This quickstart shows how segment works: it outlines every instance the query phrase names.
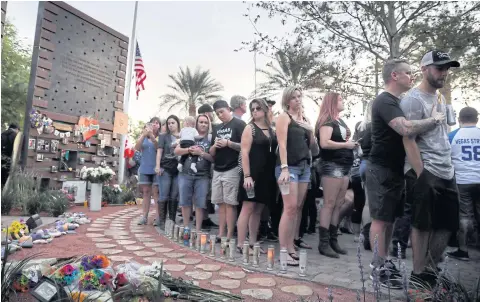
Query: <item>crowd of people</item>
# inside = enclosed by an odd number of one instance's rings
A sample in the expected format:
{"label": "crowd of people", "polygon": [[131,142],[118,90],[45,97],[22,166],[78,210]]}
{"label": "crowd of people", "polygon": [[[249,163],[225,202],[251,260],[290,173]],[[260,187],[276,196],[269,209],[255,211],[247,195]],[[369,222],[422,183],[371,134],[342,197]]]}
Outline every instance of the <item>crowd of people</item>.
{"label": "crowd of people", "polygon": [[[356,242],[364,234],[366,241],[364,245],[379,249],[371,263],[372,274],[382,285],[401,289],[401,277],[390,255],[404,257],[407,243],[411,237],[414,267],[411,278],[426,285],[435,286],[438,267],[450,237],[458,231],[459,249],[449,255],[464,260],[468,260],[467,235],[480,220],[480,129],[476,127],[479,112],[468,106],[459,112],[460,128],[449,133],[453,111],[439,91],[445,84],[449,68],[461,66],[445,52],[435,50],[425,54],[421,62],[422,81],[412,89],[414,79],[409,62],[399,59],[388,60],[383,67],[384,91],[366,105],[364,120],[356,124],[353,134],[341,116],[345,103],[340,93],[328,92],[324,95],[317,121],[313,124],[305,115],[300,87],[288,87],[284,89],[281,101],[283,112],[275,117],[272,110],[275,101],[260,97],[250,101],[240,96],[234,96],[229,103],[223,100],[201,106],[196,117],[186,117],[182,124],[177,116],[171,115],[163,122],[156,116],[147,124],[135,147],[142,155],[138,174],[143,197],[143,216],[138,224],[147,224],[151,197],[157,203],[159,217],[153,222],[163,228],[167,216],[174,221],[180,206],[184,226],[189,226],[194,216],[194,228],[199,232],[207,225],[214,225],[208,217],[216,207],[219,220],[217,241],[222,237],[238,238],[238,252],[243,253],[243,243],[248,240],[253,253],[253,245],[260,240],[278,240],[281,248],[288,251],[287,265],[299,266],[298,250],[313,248],[301,239],[305,233],[314,233],[317,221],[316,197],[323,196],[323,205],[319,212],[319,254],[337,259],[348,252],[338,242],[339,226],[342,218],[349,217]],[[248,109],[252,118],[247,124],[241,119]],[[213,124],[215,113],[219,124]]]}

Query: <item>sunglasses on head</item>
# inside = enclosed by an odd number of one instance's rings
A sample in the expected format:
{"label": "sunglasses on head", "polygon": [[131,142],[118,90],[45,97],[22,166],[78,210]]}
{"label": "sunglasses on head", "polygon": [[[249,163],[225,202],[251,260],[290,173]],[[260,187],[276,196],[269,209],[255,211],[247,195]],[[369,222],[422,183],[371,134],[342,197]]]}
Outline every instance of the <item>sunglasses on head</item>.
{"label": "sunglasses on head", "polygon": [[257,111],[262,111],[262,108],[259,106],[255,106],[257,107],[251,107],[251,110],[252,112]]}

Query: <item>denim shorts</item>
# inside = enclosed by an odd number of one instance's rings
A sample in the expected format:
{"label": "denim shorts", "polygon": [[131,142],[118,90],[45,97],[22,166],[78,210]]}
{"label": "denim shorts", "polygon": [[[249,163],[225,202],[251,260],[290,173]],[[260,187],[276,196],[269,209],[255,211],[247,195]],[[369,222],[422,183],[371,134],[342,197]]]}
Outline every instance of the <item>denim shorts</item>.
{"label": "denim shorts", "polygon": [[139,179],[138,184],[141,185],[153,185],[158,186],[158,175],[154,174],[139,174]]}
{"label": "denim shorts", "polygon": [[[310,182],[311,174],[311,169],[310,165],[307,160],[302,160],[298,165],[294,166],[290,166],[289,165],[288,170],[290,174],[290,180],[291,182],[300,183],[308,183]],[[278,179],[281,173],[281,169],[279,165],[275,169],[275,173],[276,179]]]}
{"label": "denim shorts", "polygon": [[170,200],[177,200],[178,198],[178,175],[173,175],[168,172],[164,170],[162,174],[158,176],[159,191],[159,202],[164,202]]}
{"label": "denim shorts", "polygon": [[191,207],[194,202],[196,208],[206,209],[207,207],[206,203],[207,199],[207,195],[209,190],[210,181],[209,177],[205,176],[197,176],[185,174],[181,174],[178,176],[179,198],[179,206],[187,206]]}
{"label": "denim shorts", "polygon": [[350,175],[351,165],[341,165],[333,162],[327,161],[322,161],[321,166],[322,173],[322,177],[340,178],[347,177]]}
{"label": "denim shorts", "polygon": [[362,180],[362,182],[366,183],[366,172],[368,163],[369,163],[367,159],[362,159],[361,161],[360,168],[359,173],[360,171],[360,176]]}

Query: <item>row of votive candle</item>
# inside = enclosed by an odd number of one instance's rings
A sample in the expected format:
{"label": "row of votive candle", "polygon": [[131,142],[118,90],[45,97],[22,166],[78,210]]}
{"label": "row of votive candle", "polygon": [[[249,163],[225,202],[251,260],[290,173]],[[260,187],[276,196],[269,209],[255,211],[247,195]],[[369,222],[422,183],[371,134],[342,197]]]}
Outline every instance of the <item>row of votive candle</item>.
{"label": "row of votive candle", "polygon": [[[165,226],[165,235],[170,238],[175,242],[181,243],[185,246],[198,251],[203,254],[207,253],[207,244],[210,257],[216,257],[216,235],[210,235],[208,243],[207,241],[208,233],[204,232],[197,233],[196,230],[191,230],[187,227],[177,225],[171,220],[167,220]],[[231,262],[235,262],[236,244],[236,240],[232,239],[228,240],[227,237],[222,237],[220,243],[220,259],[227,259]],[[251,263],[253,267],[259,267],[260,248],[260,244],[256,243],[253,247],[253,255],[251,260],[249,251],[250,247],[249,242],[245,241],[243,245],[242,254],[243,258],[242,265],[249,265]],[[299,265],[299,276],[306,276],[306,269],[307,255],[306,250],[300,250]],[[267,252],[267,270],[273,270],[274,266],[275,253],[275,249],[273,245],[269,245]],[[285,249],[280,249],[280,273],[286,273],[287,269],[287,259],[288,251]]]}

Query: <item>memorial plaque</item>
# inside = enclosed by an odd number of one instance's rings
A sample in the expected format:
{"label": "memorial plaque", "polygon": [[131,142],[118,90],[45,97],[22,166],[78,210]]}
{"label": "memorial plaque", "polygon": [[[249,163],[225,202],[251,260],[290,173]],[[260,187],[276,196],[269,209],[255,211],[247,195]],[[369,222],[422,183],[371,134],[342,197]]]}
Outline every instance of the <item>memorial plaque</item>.
{"label": "memorial plaque", "polygon": [[[30,134],[24,136],[24,146],[28,146],[37,153],[69,150],[71,154],[84,153],[88,166],[95,166],[90,156],[95,155],[102,141],[94,139],[84,143],[78,125],[81,117],[90,117],[98,121],[96,131],[100,130],[110,137],[112,146],[119,146],[120,141],[113,136],[115,113],[123,110],[123,99],[129,38],[85,14],[64,2],[58,1],[40,1],[38,11],[26,110],[26,117],[34,109],[50,118],[58,136],[50,146],[52,136],[45,133],[37,133],[35,129],[30,129],[29,119],[25,119],[24,130]],[[28,148],[24,148],[22,155],[22,166],[31,168],[41,177],[51,179],[50,169],[45,166],[28,164],[36,160],[34,152],[28,154]],[[74,179],[76,173],[69,173],[67,177]],[[115,4],[113,2],[111,13],[115,15],[114,8]],[[28,141],[35,138],[35,143]]]}

